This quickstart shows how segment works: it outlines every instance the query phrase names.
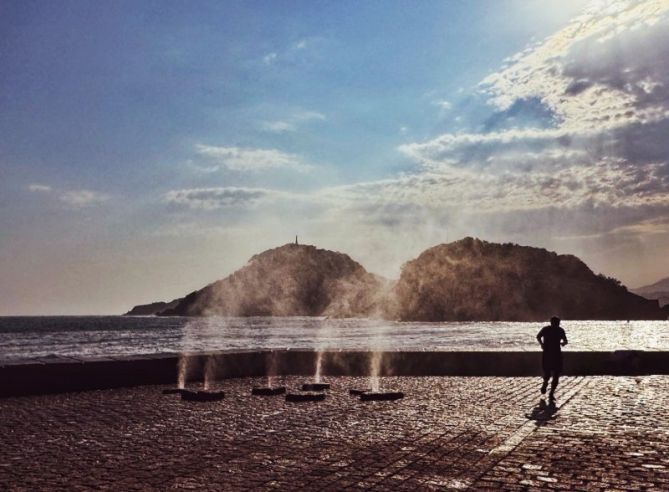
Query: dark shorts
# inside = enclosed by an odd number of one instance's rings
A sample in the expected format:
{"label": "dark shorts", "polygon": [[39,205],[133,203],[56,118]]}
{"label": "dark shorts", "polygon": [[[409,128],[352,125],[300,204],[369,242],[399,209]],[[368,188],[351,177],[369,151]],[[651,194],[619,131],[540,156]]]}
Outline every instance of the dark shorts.
{"label": "dark shorts", "polygon": [[562,353],[553,353],[543,352],[542,365],[544,372],[554,372],[561,373],[563,364],[562,363]]}

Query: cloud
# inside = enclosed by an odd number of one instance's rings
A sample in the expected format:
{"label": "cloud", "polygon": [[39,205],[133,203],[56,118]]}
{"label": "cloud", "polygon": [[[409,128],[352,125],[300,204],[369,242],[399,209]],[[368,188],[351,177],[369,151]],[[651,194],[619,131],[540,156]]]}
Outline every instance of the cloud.
{"label": "cloud", "polygon": [[663,62],[669,52],[668,5],[666,1],[640,1],[596,2],[561,30],[540,43],[508,59],[507,66],[485,78],[480,86],[490,98],[490,103],[502,111],[509,109],[514,102],[536,97],[559,118],[561,127],[576,130],[597,128],[601,130],[637,122],[646,123],[661,120],[668,116],[666,104],[668,93],[669,66]]}
{"label": "cloud", "polygon": [[198,144],[196,147],[196,153],[200,156],[212,162],[217,166],[224,167],[234,171],[255,172],[272,169],[289,169],[302,172],[310,170],[311,166],[303,162],[299,156],[287,153],[274,149],[262,149],[213,146]]}
{"label": "cloud", "polygon": [[627,166],[622,160],[604,159],[595,166],[568,166],[556,171],[512,172],[492,173],[475,170],[447,169],[421,173],[354,187],[367,196],[379,196],[377,202],[413,203],[435,210],[446,207],[467,207],[470,213],[481,213],[530,210],[555,207],[564,209],[610,207],[669,206],[669,196],[666,191],[669,184],[666,176],[669,170],[664,162],[637,168]]}
{"label": "cloud", "polygon": [[63,192],[59,196],[59,200],[75,208],[81,208],[92,205],[102,203],[110,198],[105,194],[94,191],[86,190],[72,190]]}
{"label": "cloud", "polygon": [[[389,257],[379,257],[379,250],[392,250],[404,259],[408,258],[407,244],[413,252],[437,242],[469,235],[579,251],[596,251],[595,257],[630,244],[624,255],[633,254],[645,239],[659,250],[669,234],[669,92],[669,3],[651,0],[643,2],[602,2],[584,11],[559,31],[513,56],[479,84],[475,98],[484,100],[484,110],[465,115],[469,131],[443,133],[421,141],[408,141],[397,148],[413,165],[410,171],[380,180],[324,188],[310,193],[284,194],[265,189],[230,198],[225,194],[181,197],[182,204],[193,208],[249,206],[260,212],[258,220],[282,217],[286,209],[298,211],[301,228],[308,227],[326,237],[365,249],[364,243],[384,242],[369,249],[365,261],[384,272]],[[251,165],[253,149],[201,147],[198,152],[218,165],[243,169],[267,169],[268,156]],[[448,95],[433,91],[420,97],[419,104],[445,100]],[[288,131],[286,125],[300,126],[300,118],[277,118],[277,130]],[[632,263],[620,254],[616,260],[601,257],[598,265]],[[286,154],[284,168],[300,158]],[[317,122],[320,116],[305,113],[302,118]],[[315,211],[309,220],[303,210]],[[347,235],[341,235],[342,224],[346,224]]]}
{"label": "cloud", "polygon": [[51,186],[37,183],[32,183],[27,187],[29,191],[34,192],[48,192],[52,191],[52,187]]}
{"label": "cloud", "polygon": [[669,216],[663,216],[661,217],[656,217],[640,220],[634,220],[632,223],[619,226],[608,229],[603,232],[599,231],[594,231],[576,236],[563,236],[559,239],[595,239],[602,238],[631,237],[665,235],[669,235]]}
{"label": "cloud", "polygon": [[166,202],[187,207],[191,209],[212,210],[227,207],[231,207],[250,204],[256,202],[273,192],[264,189],[250,188],[224,187],[214,187],[210,188],[203,188],[172,190],[163,195]]}
{"label": "cloud", "polygon": [[261,205],[272,206],[279,202],[289,202],[293,204],[300,202],[307,202],[313,199],[309,194],[302,194],[264,188],[240,187],[210,187],[208,188],[197,188],[172,190],[164,194],[163,199],[167,203],[188,208],[194,210],[214,210],[226,208],[247,208]]}
{"label": "cloud", "polygon": [[275,133],[293,132],[297,129],[294,124],[286,121],[278,120],[276,121],[262,122],[261,127],[263,130]]}
{"label": "cloud", "polygon": [[[639,225],[669,217],[669,87],[669,29],[669,1],[642,1],[596,2],[554,34],[507,59],[501,68],[483,79],[477,89],[487,103],[487,113],[474,131],[442,134],[424,141],[403,143],[398,150],[416,164],[411,172],[378,181],[322,189],[310,198],[328,204],[327,216],[335,223],[345,217],[383,226],[433,220],[443,225],[479,229],[479,233],[504,229],[532,234],[539,230],[564,235],[588,232],[633,231],[642,234],[650,228]],[[450,102],[436,90],[421,96],[444,109],[451,109]],[[299,119],[282,118],[275,129],[284,131],[299,124]],[[319,119],[307,113],[303,118]]]}
{"label": "cloud", "polygon": [[[669,64],[663,62],[669,59],[669,1],[633,2],[597,2],[555,34],[509,58],[501,69],[485,78],[478,87],[488,102],[491,112],[480,132],[446,133],[425,141],[405,143],[397,149],[417,164],[414,174],[379,183],[378,190],[362,192],[372,196],[382,194],[376,203],[387,204],[388,196],[446,216],[454,207],[470,217],[499,216],[515,213],[520,217],[548,220],[540,211],[569,210],[572,216],[560,216],[566,230],[580,231],[607,228],[642,233],[649,227],[635,227],[633,221],[661,220],[662,214],[669,214],[669,142],[665,137],[669,131]],[[536,230],[537,222],[527,219],[524,224],[528,232]]]}
{"label": "cloud", "polygon": [[103,193],[84,189],[78,190],[54,190],[53,186],[37,183],[33,183],[27,186],[27,188],[30,192],[37,193],[46,193],[51,194],[53,191],[55,197],[60,201],[74,208],[82,208],[91,205],[101,203],[109,199],[109,196]]}
{"label": "cloud", "polygon": [[269,121],[262,122],[260,126],[264,131],[275,133],[295,132],[299,126],[313,122],[326,120],[326,116],[323,114],[315,111],[299,110],[294,112],[287,117],[281,120]]}
{"label": "cloud", "polygon": [[324,40],[320,37],[309,37],[300,39],[294,42],[287,43],[282,46],[277,46],[275,50],[264,54],[261,59],[263,64],[268,65],[280,64],[288,66],[313,61],[317,55],[317,48]]}
{"label": "cloud", "polygon": [[301,122],[318,121],[323,121],[327,119],[325,115],[319,112],[313,111],[304,110],[300,110],[295,112],[292,116],[293,120]]}
{"label": "cloud", "polygon": [[410,143],[401,145],[397,148],[403,154],[426,167],[442,167],[447,166],[462,167],[472,165],[479,167],[486,167],[491,157],[499,156],[506,152],[521,152],[525,153],[533,149],[540,152],[549,147],[563,151],[574,150],[570,147],[563,144],[578,136],[562,129],[550,129],[546,130],[533,128],[526,129],[514,129],[502,132],[445,134],[425,142]]}
{"label": "cloud", "polygon": [[273,52],[264,55],[262,59],[262,60],[266,65],[270,65],[274,63],[277,59],[277,53]]}

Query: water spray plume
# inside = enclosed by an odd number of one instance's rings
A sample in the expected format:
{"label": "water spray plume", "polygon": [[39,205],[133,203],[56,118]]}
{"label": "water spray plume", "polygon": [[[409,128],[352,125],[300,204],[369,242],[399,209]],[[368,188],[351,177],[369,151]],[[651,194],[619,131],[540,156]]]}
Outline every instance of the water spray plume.
{"label": "water spray plume", "polygon": [[277,373],[278,358],[276,350],[272,350],[268,356],[267,383],[267,388],[272,388],[274,384],[274,380]]}
{"label": "water spray plume", "polygon": [[224,279],[215,282],[183,298],[176,307],[162,311],[163,315],[209,316],[303,316],[366,317],[374,315],[378,311],[379,293],[385,284],[383,279],[366,271],[364,267],[345,254],[317,248],[313,246],[291,243],[283,246],[265,251],[252,257],[247,264]]}
{"label": "water spray plume", "polygon": [[207,356],[204,372],[204,389],[208,391],[211,387],[212,383],[216,376],[216,362],[214,356]]}
{"label": "water spray plume", "polygon": [[369,368],[370,376],[370,385],[373,392],[378,392],[380,388],[380,373],[382,356],[382,352],[377,350],[372,352],[370,359],[370,370]]}
{"label": "water spray plume", "polygon": [[185,389],[186,378],[188,359],[186,355],[180,353],[178,364],[178,376],[177,385],[179,389]]}
{"label": "water spray plume", "polygon": [[315,383],[321,383],[322,368],[322,364],[323,354],[322,350],[317,351],[316,366],[315,377],[314,379]]}

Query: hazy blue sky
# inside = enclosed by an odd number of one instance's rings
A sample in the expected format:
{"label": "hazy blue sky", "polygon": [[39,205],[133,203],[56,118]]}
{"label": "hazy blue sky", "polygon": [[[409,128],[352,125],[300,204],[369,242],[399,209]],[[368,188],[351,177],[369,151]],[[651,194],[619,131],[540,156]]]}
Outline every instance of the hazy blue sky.
{"label": "hazy blue sky", "polygon": [[303,241],[347,253],[376,273],[397,277],[401,264],[429,246],[469,235],[497,241],[512,241],[579,255],[594,268],[634,286],[669,276],[669,39],[669,2],[502,1],[366,2],[8,1],[0,1],[0,314],[117,313],[137,303],[176,297],[232,272],[258,251],[287,242],[299,233]]}

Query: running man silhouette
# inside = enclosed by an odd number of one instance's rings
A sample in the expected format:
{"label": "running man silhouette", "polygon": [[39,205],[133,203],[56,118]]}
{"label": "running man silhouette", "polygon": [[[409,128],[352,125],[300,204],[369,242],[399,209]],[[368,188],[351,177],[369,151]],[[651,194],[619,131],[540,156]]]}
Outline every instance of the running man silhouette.
{"label": "running man silhouette", "polygon": [[541,394],[545,394],[549,380],[552,375],[551,388],[549,396],[551,401],[555,399],[555,391],[558,385],[560,375],[562,371],[562,358],[561,347],[568,343],[565,331],[560,325],[560,319],[557,317],[552,317],[550,321],[551,324],[542,328],[536,337],[543,350],[542,364],[543,370],[543,383],[541,387]]}

